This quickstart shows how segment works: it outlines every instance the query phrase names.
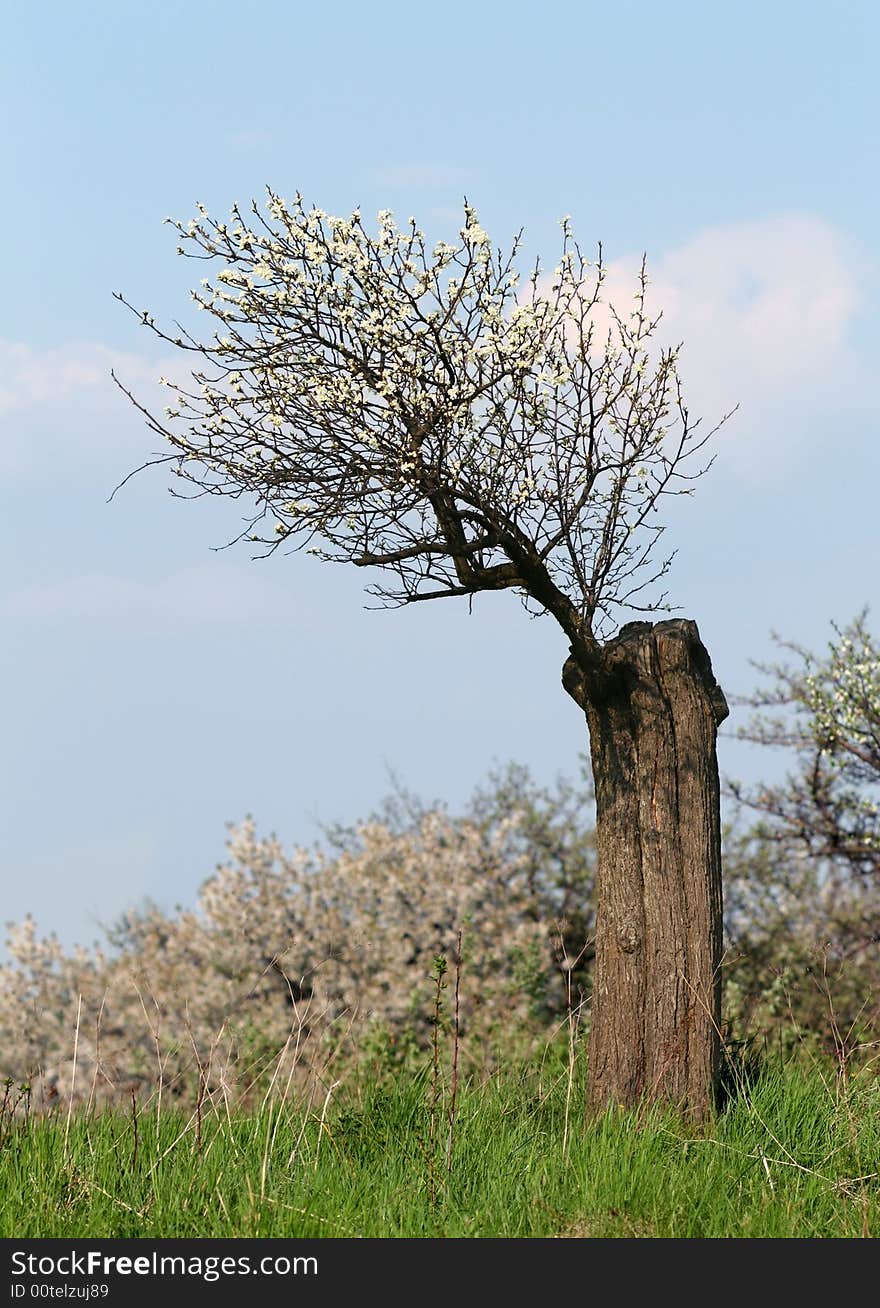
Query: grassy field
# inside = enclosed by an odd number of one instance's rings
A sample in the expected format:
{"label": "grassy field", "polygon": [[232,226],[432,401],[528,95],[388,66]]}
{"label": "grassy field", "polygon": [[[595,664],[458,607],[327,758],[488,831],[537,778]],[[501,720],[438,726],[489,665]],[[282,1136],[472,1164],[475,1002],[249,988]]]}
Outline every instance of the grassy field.
{"label": "grassy field", "polygon": [[4,1117],[0,1159],[0,1235],[7,1237],[321,1237],[855,1237],[880,1235],[880,1079],[868,1071],[844,1081],[820,1069],[768,1063],[748,1087],[742,1085],[708,1128],[690,1131],[672,1116],[655,1111],[584,1121],[582,1083],[544,1061],[542,1066],[524,1065],[459,1088],[449,1164],[449,1088],[432,1086],[429,1068],[425,1074],[344,1085],[311,1106],[267,1101],[247,1114],[206,1103],[199,1117],[156,1105],[88,1116],[61,1105],[51,1117]]}

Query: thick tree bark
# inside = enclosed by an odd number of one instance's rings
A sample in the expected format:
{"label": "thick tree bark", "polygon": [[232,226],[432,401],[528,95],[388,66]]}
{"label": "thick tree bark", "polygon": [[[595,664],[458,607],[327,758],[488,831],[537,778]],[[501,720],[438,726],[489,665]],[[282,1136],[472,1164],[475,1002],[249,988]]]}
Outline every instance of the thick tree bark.
{"label": "thick tree bark", "polygon": [[722,925],[719,782],[715,747],[717,727],[729,711],[694,621],[632,622],[602,648],[599,668],[587,672],[571,657],[563,670],[563,684],[587,715],[596,795],[598,852],[596,954],[589,1043],[589,1099],[594,1110],[615,1103],[630,1107],[645,1099],[666,1099],[697,1120],[710,1113],[717,1090],[720,1050],[720,977]]}

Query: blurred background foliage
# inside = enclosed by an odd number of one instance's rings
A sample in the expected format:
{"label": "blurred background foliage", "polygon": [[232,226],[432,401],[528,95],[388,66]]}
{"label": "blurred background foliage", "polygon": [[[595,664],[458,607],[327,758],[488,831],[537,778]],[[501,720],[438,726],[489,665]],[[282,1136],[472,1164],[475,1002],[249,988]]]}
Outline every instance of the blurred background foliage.
{"label": "blurred background foliage", "polygon": [[[9,962],[0,969],[0,1074],[27,1085],[34,1106],[71,1098],[99,1105],[120,1095],[161,1093],[189,1100],[214,1093],[242,1102],[271,1084],[301,1083],[316,1092],[353,1064],[387,1075],[422,1056],[430,1044],[437,989],[431,978],[437,956],[447,959],[441,1021],[458,1027],[463,1071],[486,1075],[512,1054],[532,1054],[561,1030],[587,1032],[593,954],[595,853],[592,791],[586,758],[580,777],[542,787],[520,763],[495,769],[460,813],[413,795],[395,778],[382,808],[354,826],[326,826],[316,848],[286,851],[274,835],[261,836],[252,817],[229,829],[228,857],[203,884],[196,907],[167,913],[150,904],[128,913],[107,932],[105,948],[67,951],[28,920],[9,928]],[[785,662],[760,669],[764,686],[745,702],[752,714],[738,735],[785,757],[787,772],[771,785],[748,788],[726,779],[724,1015],[727,1050],[739,1055],[771,1048],[825,1052],[844,1060],[869,1056],[880,1037],[880,657],[864,613],[834,635],[821,656],[781,640]]]}

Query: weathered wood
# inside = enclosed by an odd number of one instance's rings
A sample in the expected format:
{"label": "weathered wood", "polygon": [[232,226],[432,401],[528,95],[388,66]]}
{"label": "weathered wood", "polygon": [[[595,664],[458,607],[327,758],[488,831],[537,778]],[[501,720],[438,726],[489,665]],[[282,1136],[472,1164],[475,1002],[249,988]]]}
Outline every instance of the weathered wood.
{"label": "weathered wood", "polygon": [[570,657],[563,672],[563,685],[585,712],[589,729],[597,808],[597,904],[596,955],[589,1041],[589,1098],[594,1109],[614,1102],[631,1107],[645,1098],[669,1100],[698,1120],[710,1113],[717,1089],[720,1049],[720,973],[722,938],[721,835],[716,733],[728,710],[694,621],[632,622],[602,648],[602,675],[589,675]]}

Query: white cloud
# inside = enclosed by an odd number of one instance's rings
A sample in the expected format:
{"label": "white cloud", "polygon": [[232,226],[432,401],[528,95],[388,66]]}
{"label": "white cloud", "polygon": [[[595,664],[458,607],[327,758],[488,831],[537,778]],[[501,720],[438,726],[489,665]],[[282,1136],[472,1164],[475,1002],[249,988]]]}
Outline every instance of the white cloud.
{"label": "white cloud", "polygon": [[144,420],[113,381],[110,370],[140,401],[160,415],[169,395],[157,382],[161,375],[184,380],[188,375],[179,356],[158,360],[92,343],[74,343],[44,350],[0,339],[0,470],[7,479],[22,475],[69,474],[71,470],[102,463],[111,467],[106,477],[119,479],[158,448],[161,439],[147,430]]}
{"label": "white cloud", "polygon": [[[854,405],[861,371],[852,339],[852,327],[863,301],[863,286],[870,271],[844,234],[820,218],[796,214],[705,229],[680,247],[648,260],[648,311],[664,313],[656,338],[663,345],[683,342],[679,368],[692,410],[711,424],[737,403],[741,406],[719,443],[720,458],[745,473],[781,464],[816,428],[816,413],[827,406]],[[622,313],[629,313],[641,258],[631,257],[610,262],[604,297]]]}
{"label": "white cloud", "polygon": [[115,350],[100,344],[70,344],[41,351],[24,344],[0,340],[0,414],[12,413],[41,404],[88,395],[90,404],[106,406],[120,395],[110,376],[112,370],[136,384],[155,383],[159,374],[158,366],[147,362],[143,357]]}

